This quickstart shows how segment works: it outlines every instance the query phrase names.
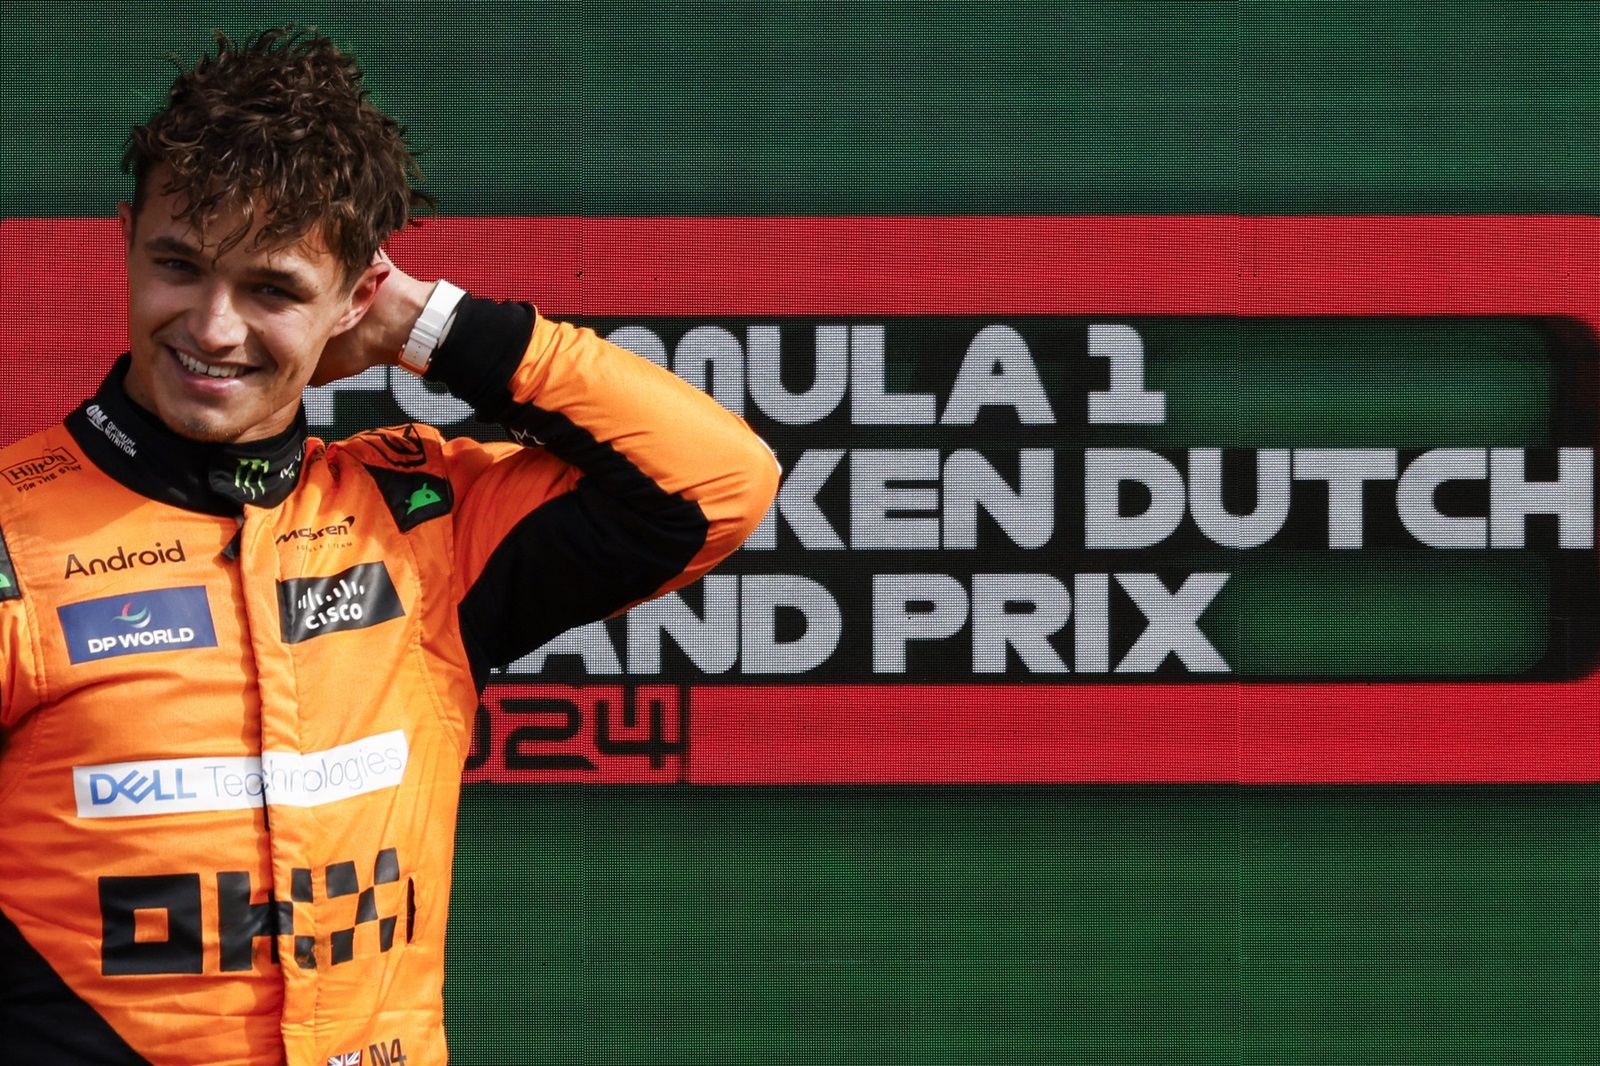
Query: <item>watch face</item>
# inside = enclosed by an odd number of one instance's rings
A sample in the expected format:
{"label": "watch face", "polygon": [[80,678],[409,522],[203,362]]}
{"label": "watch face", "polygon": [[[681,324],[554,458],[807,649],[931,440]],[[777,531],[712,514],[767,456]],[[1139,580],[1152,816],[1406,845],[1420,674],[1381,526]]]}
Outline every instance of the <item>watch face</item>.
{"label": "watch face", "polygon": [[399,356],[399,364],[405,368],[418,374],[424,373],[429,367],[437,342],[436,335],[419,335],[419,331],[414,328]]}

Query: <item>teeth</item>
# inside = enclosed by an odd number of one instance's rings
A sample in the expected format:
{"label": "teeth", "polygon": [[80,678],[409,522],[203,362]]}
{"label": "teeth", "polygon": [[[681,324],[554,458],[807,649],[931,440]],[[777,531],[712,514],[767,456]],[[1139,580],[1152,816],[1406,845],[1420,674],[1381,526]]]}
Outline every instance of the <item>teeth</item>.
{"label": "teeth", "polygon": [[180,350],[174,349],[176,355],[181,364],[188,370],[193,373],[221,379],[227,379],[236,377],[243,372],[243,368],[238,367],[214,366],[203,363],[189,356]]}

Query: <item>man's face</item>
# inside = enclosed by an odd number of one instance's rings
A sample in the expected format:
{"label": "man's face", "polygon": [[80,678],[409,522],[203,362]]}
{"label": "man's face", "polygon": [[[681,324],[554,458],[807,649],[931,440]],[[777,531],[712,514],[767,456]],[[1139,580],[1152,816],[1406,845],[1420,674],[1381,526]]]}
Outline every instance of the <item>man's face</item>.
{"label": "man's face", "polygon": [[136,218],[126,203],[119,208],[128,256],[130,350],[132,363],[125,385],[130,397],[181,436],[206,442],[237,443],[273,436],[290,425],[327,341],[358,323],[377,289],[370,270],[348,289],[342,266],[316,231],[287,247],[262,248],[252,245],[256,227],[219,257],[214,238],[237,230],[240,218],[219,216],[205,237],[172,216],[179,199],[158,193],[165,177],[158,171],[149,176],[150,191]]}

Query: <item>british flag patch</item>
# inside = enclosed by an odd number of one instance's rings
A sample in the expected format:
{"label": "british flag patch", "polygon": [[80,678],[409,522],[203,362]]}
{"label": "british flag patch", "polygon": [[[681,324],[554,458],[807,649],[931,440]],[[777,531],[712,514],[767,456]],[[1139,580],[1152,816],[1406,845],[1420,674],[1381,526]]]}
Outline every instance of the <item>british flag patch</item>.
{"label": "british flag patch", "polygon": [[327,1066],[361,1066],[363,1057],[363,1051],[358,1050],[339,1055],[334,1055],[327,1060]]}

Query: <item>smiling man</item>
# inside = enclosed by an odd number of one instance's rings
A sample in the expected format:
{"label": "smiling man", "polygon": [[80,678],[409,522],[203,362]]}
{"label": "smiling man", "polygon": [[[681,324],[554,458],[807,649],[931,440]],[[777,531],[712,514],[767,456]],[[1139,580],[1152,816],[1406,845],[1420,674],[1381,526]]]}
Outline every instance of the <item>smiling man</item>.
{"label": "smiling man", "polygon": [[[400,128],[369,102],[356,63],[319,34],[286,29],[228,42],[178,77],[164,106],[128,140],[134,195],[119,213],[127,248],[129,345],[98,391],[60,425],[0,452],[0,467],[55,455],[62,476],[0,494],[0,1062],[276,1066],[358,1061],[445,1063],[441,986],[455,814],[472,713],[488,673],[562,632],[694,580],[738,545],[764,514],[778,482],[772,455],[741,421],[674,376],[584,331],[402,272],[380,248],[425,202]],[[428,375],[532,448],[445,438],[429,427],[382,428],[331,444],[308,436],[301,390],[388,363]]]}
{"label": "smiling man", "polygon": [[[212,220],[208,229],[240,230],[239,242],[221,248],[183,214],[186,193],[148,192],[138,210],[126,203],[119,210],[128,256],[131,362],[125,384],[128,397],[180,435],[203,442],[244,442],[278,434],[292,426],[305,384],[312,378],[327,343],[358,324],[386,282],[392,298],[407,279],[380,265],[365,267],[353,279],[316,230],[277,246],[261,241],[262,227],[235,209]],[[159,167],[147,178],[158,190],[171,186],[168,168]]]}

